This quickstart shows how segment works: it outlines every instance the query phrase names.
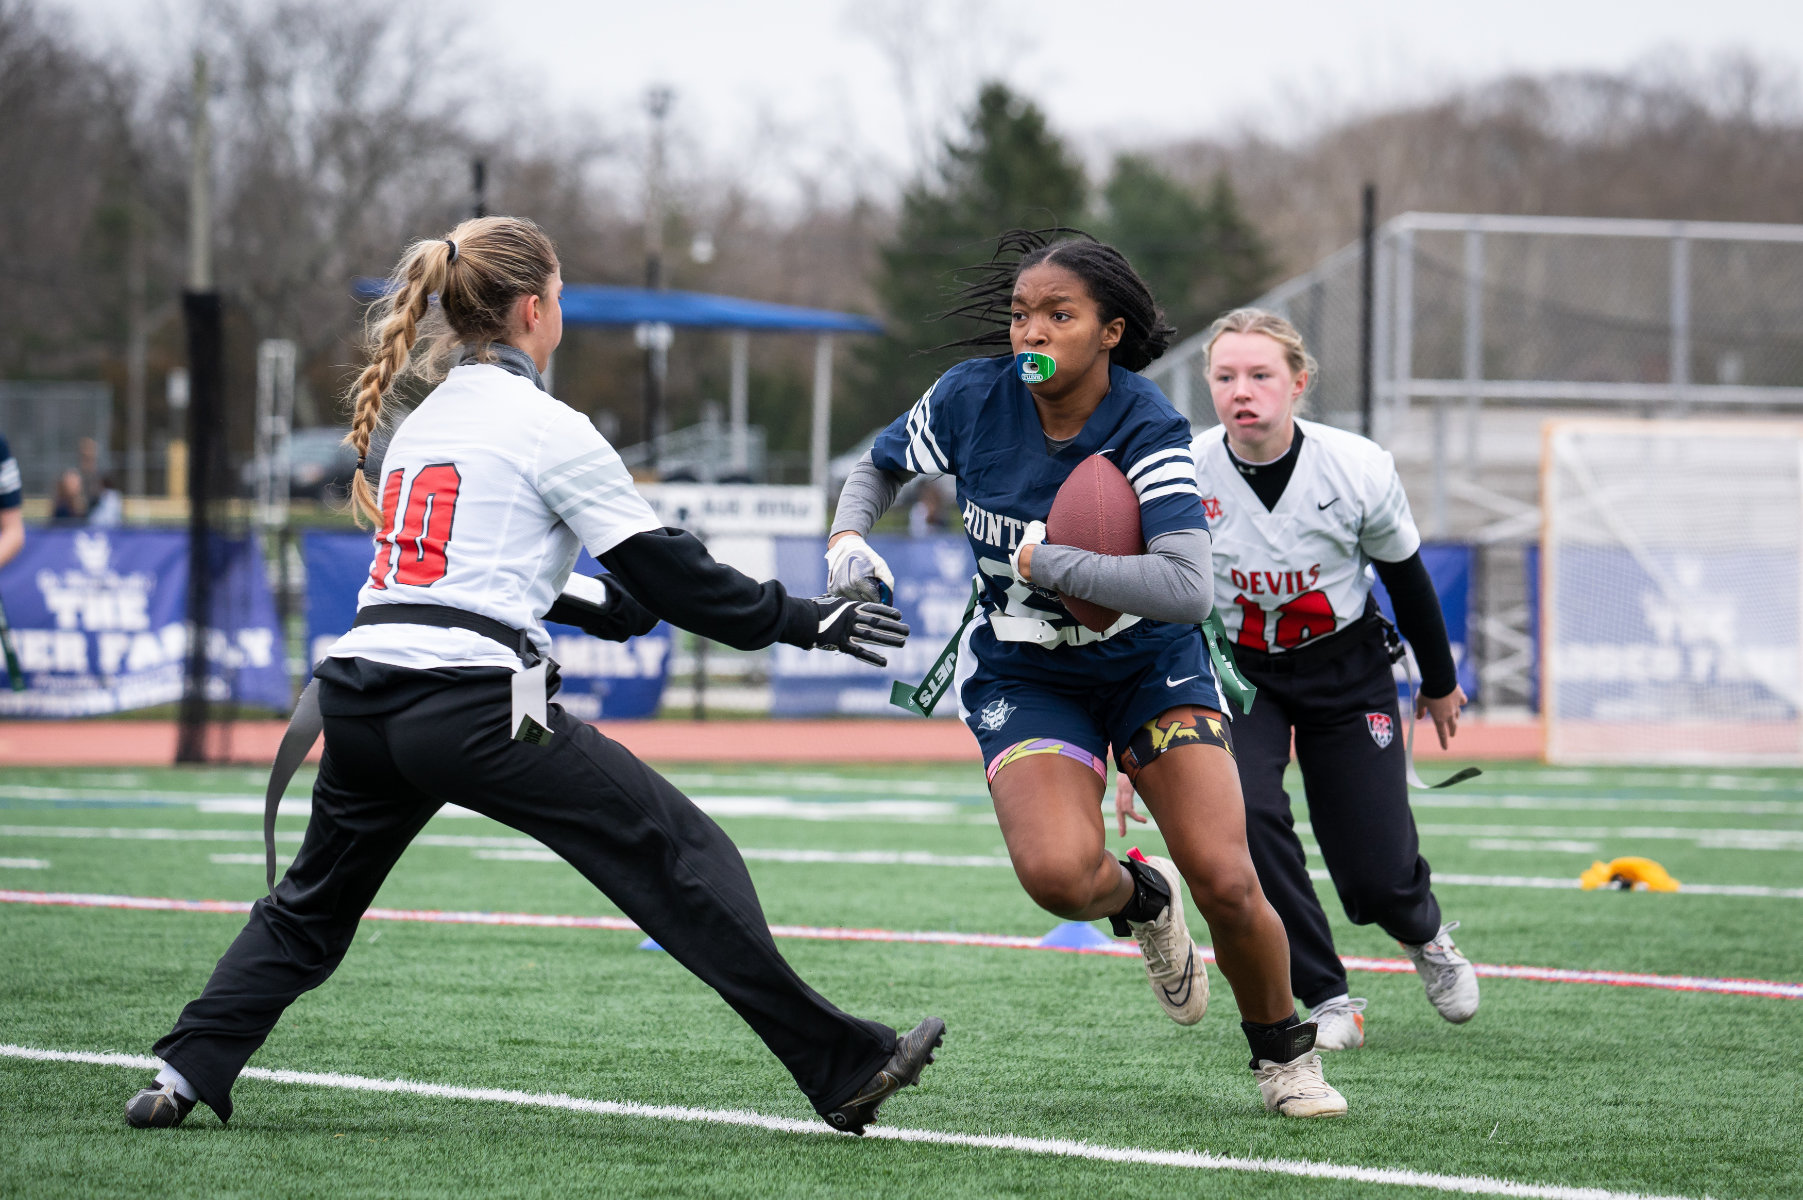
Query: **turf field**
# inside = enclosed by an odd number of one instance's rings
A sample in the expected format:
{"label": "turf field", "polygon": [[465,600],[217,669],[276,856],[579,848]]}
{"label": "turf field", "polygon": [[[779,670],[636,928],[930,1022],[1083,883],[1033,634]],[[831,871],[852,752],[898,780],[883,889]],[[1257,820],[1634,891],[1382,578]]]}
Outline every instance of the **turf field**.
{"label": "turf field", "polygon": [[[290,1010],[252,1066],[337,1078],[245,1077],[229,1130],[204,1109],[168,1134],[126,1130],[121,1105],[150,1072],[129,1062],[0,1058],[0,1196],[374,1195],[1419,1196],[1434,1190],[1602,1199],[1627,1193],[1720,1198],[1803,1196],[1803,1000],[1679,989],[1727,978],[1803,983],[1803,776],[1798,773],[1558,770],[1499,763],[1468,785],[1417,800],[1424,845],[1460,944],[1477,962],[1695,977],[1705,983],[1628,986],[1485,977],[1481,1012],[1464,1028],[1441,1022],[1411,974],[1355,971],[1352,994],[1369,997],[1367,1048],[1327,1057],[1328,1074],[1352,1104],[1341,1122],[1286,1122],[1261,1110],[1227,989],[1216,971],[1210,1016],[1189,1030],[1164,1019],[1133,959],[980,945],[787,938],[780,943],[806,979],[845,1008],[898,1025],[941,1014],[950,1026],[939,1064],[884,1109],[884,1125],[909,1137],[857,1140],[826,1132],[776,1063],[714,995],[628,930],[370,920],[336,978]],[[875,766],[671,770],[672,778],[711,809],[746,852],[773,924],[1039,937],[1054,925],[1014,883],[975,767]],[[261,894],[260,771],[6,770],[0,777],[0,887],[13,902],[39,892],[248,901]],[[0,903],[0,1044],[66,1054],[145,1056],[243,922],[239,914]],[[384,908],[606,917],[618,912],[573,872],[518,835],[483,819],[449,813],[432,821],[377,899]],[[1632,854],[1657,858],[1693,891],[1670,895],[1566,889],[1592,860]],[[1379,931],[1349,927],[1329,903],[1343,954],[1394,961],[1400,953]],[[280,826],[290,853],[304,825],[305,778]],[[1160,846],[1149,828],[1116,845]],[[370,1090],[393,1079],[433,1088]]]}

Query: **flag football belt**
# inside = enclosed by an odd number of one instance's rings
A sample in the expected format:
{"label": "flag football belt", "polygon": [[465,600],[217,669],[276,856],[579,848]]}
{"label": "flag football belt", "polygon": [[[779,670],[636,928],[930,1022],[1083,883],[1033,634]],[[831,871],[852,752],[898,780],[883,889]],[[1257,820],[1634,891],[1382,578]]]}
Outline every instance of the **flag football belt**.
{"label": "flag football belt", "polygon": [[[427,604],[392,604],[363,608],[357,614],[352,627],[392,623],[463,629],[484,636],[518,654],[525,669],[514,677],[513,739],[541,745],[551,735],[544,723],[545,701],[545,661],[532,644],[527,633],[490,617],[446,606]],[[281,796],[324,729],[317,691],[318,679],[310,679],[302,692],[278,748],[266,790],[263,828],[266,860],[266,885],[272,898],[276,879],[275,826]],[[522,723],[522,699],[528,709]],[[536,686],[536,708],[531,689]]]}
{"label": "flag football belt", "polygon": [[1404,750],[1405,758],[1405,780],[1409,786],[1418,790],[1432,790],[1451,786],[1482,774],[1481,769],[1474,767],[1464,768],[1438,783],[1428,784],[1420,776],[1416,767],[1413,747],[1418,719],[1421,683],[1413,655],[1394,624],[1380,614],[1376,619],[1382,624],[1385,641],[1391,663],[1403,661],[1409,686],[1409,710],[1404,715],[1407,725]]}

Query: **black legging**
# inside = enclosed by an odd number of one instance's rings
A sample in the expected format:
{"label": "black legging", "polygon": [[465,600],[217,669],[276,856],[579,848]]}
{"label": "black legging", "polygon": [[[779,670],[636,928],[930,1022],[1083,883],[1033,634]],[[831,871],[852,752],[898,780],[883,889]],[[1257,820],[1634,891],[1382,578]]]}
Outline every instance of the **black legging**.
{"label": "black legging", "polygon": [[1400,941],[1418,944],[1434,938],[1442,920],[1420,849],[1405,778],[1404,727],[1380,625],[1368,619],[1290,657],[1235,651],[1240,667],[1258,690],[1251,712],[1233,721],[1232,736],[1247,810],[1249,846],[1262,887],[1288,930],[1293,993],[1310,1007],[1347,991],[1346,975],[1309,875],[1283,783],[1293,732],[1313,834],[1347,915],[1354,924],[1376,924]]}
{"label": "black legging", "polygon": [[554,736],[542,747],[509,740],[510,672],[492,667],[416,672],[329,660],[366,686],[360,690],[321,678],[325,746],[305,839],[273,899],[261,898],[209,981],[153,1051],[188,1080],[222,1119],[230,1118],[232,1083],[290,1003],[331,976],[352,942],[360,919],[408,843],[443,803],[461,804],[538,839],[578,869],[676,960],[720,993],[785,1065],[817,1110],[826,1111],[849,1099],[895,1051],[894,1030],[844,1014],[807,986],[779,954],[741,856],[724,831],[673,786],[624,748],[554,705],[549,709]]}

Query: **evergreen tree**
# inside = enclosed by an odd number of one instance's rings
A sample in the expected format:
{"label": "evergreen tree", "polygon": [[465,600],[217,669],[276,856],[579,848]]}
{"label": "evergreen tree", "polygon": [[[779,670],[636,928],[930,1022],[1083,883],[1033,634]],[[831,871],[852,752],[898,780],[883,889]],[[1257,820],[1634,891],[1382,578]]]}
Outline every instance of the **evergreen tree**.
{"label": "evergreen tree", "polygon": [[925,390],[939,373],[969,352],[921,353],[975,331],[969,322],[933,320],[949,307],[957,270],[988,259],[996,236],[1009,228],[1081,224],[1088,187],[1081,165],[1034,104],[997,81],[982,86],[959,137],[946,143],[935,171],[904,192],[896,237],[883,251],[877,290],[887,316],[888,334],[864,356],[863,386],[836,408],[835,445],[844,445],[894,418]]}
{"label": "evergreen tree", "polygon": [[1146,281],[1182,337],[1197,333],[1224,310],[1251,300],[1268,285],[1273,272],[1271,256],[1261,236],[1243,214],[1227,176],[1217,175],[1205,200],[1199,200],[1145,157],[1125,155],[1118,157],[1103,195],[1108,208],[1106,224],[1096,232],[1121,249]]}

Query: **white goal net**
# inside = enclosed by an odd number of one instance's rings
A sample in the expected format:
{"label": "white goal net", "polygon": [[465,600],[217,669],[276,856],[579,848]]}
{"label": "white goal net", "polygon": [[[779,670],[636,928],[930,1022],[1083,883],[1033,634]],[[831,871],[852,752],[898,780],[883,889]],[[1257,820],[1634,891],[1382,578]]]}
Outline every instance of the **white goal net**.
{"label": "white goal net", "polygon": [[1803,424],[1624,420],[1549,423],[1543,462],[1544,532],[1540,586],[1541,699],[1548,762],[1803,765]]}

